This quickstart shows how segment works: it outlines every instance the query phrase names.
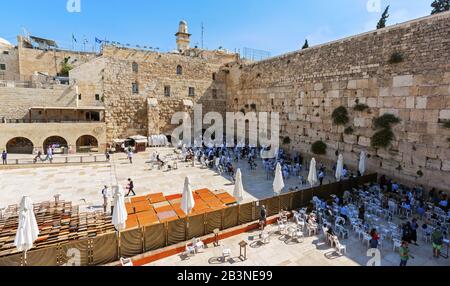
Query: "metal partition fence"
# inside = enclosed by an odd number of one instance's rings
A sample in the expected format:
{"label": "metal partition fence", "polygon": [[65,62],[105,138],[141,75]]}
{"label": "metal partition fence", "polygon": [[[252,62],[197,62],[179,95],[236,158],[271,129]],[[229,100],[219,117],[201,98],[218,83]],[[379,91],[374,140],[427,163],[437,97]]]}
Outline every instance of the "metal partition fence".
{"label": "metal partition fence", "polygon": [[[94,238],[62,244],[54,247],[29,251],[26,260],[28,266],[57,266],[61,265],[76,266],[102,265],[116,261],[121,257],[132,257],[146,252],[160,249],[169,246],[174,245],[213,233],[215,229],[224,230],[258,220],[261,206],[265,205],[269,216],[277,215],[282,210],[291,210],[309,206],[314,195],[323,200],[328,200],[332,194],[342,197],[343,192],[366,183],[376,182],[377,174],[365,176],[300,191],[287,193],[282,195],[249,203],[228,207],[224,209],[140,228],[133,229],[122,232],[118,235],[114,233],[105,234]],[[17,266],[23,264],[23,254],[15,254],[7,257],[0,257],[0,266]]]}

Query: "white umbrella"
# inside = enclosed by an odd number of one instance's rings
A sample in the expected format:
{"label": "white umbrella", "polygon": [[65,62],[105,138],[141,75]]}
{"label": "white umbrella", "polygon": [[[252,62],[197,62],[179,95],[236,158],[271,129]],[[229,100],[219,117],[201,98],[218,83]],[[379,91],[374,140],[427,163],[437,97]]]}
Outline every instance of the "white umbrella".
{"label": "white umbrella", "polygon": [[188,214],[191,212],[195,205],[195,202],[191,188],[191,185],[189,177],[186,177],[185,180],[184,187],[181,204],[181,209],[185,212],[183,213]]}
{"label": "white umbrella", "polygon": [[115,188],[113,208],[112,222],[114,225],[117,231],[122,231],[126,229],[126,223],[128,216],[127,209],[126,211],[124,193],[123,187],[119,186],[116,186]]}
{"label": "white umbrella", "polygon": [[38,237],[39,233],[39,229],[37,223],[34,212],[32,200],[28,197],[24,196],[20,204],[19,223],[15,239],[14,244],[18,251],[24,251],[24,259],[26,263],[26,252],[32,248],[34,243]]}
{"label": "white umbrella", "polygon": [[233,196],[238,200],[236,201],[241,202],[243,199],[243,193],[244,189],[243,186],[241,170],[239,169],[237,169],[236,175],[236,179],[234,191]]}
{"label": "white umbrella", "polygon": [[337,181],[339,182],[340,181],[342,177],[343,171],[344,160],[342,155],[341,153],[338,157],[338,161],[337,163],[335,176]]}
{"label": "white umbrella", "polygon": [[363,151],[362,151],[360,156],[359,167],[359,171],[362,177],[363,175],[364,177],[364,174],[366,170],[366,153]]}
{"label": "white umbrella", "polygon": [[314,157],[312,160],[311,160],[309,173],[308,178],[308,182],[310,183],[311,187],[315,185],[318,181],[316,167],[316,161]]}
{"label": "white umbrella", "polygon": [[285,186],[283,178],[281,168],[281,166],[278,162],[277,164],[275,174],[275,178],[273,184],[273,190],[276,195],[279,195]]}

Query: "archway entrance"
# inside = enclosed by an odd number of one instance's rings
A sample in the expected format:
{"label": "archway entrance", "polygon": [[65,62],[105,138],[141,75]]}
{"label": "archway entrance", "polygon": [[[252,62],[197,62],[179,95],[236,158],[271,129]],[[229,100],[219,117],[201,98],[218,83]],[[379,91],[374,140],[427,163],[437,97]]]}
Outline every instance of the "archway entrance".
{"label": "archway entrance", "polygon": [[76,149],[78,153],[83,153],[98,152],[98,140],[94,137],[89,135],[86,135],[79,137],[76,143]]}
{"label": "archway entrance", "polygon": [[6,148],[8,153],[11,154],[32,154],[33,152],[33,148],[34,148],[33,144],[29,139],[21,137],[17,137],[12,139],[7,143],[7,144]]}
{"label": "archway entrance", "polygon": [[67,141],[63,138],[59,136],[53,136],[46,139],[43,144],[43,149],[45,154],[47,154],[47,150],[50,146],[53,150],[53,154],[67,154],[68,150],[68,145]]}

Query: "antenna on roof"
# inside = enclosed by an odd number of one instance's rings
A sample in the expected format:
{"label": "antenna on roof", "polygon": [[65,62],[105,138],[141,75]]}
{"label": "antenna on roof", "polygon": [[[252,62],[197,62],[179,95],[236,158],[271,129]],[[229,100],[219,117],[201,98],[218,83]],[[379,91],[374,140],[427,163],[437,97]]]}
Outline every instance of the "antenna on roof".
{"label": "antenna on roof", "polygon": [[28,30],[24,27],[22,27],[22,30],[23,36],[26,40],[30,41],[30,35],[31,35]]}

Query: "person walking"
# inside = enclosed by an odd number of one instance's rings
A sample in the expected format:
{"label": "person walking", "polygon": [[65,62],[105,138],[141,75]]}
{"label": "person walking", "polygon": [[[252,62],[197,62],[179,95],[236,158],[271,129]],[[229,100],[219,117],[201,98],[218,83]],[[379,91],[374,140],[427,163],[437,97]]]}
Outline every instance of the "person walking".
{"label": "person walking", "polygon": [[2,163],[3,165],[7,165],[7,155],[8,155],[6,151],[4,150],[3,149],[2,156]]}
{"label": "person walking", "polygon": [[103,199],[103,203],[104,213],[108,212],[107,211],[108,201],[108,187],[105,185],[101,192],[102,194]]}
{"label": "person walking", "polygon": [[126,197],[130,196],[130,193],[133,193],[133,196],[136,196],[136,193],[134,191],[134,184],[132,180],[131,179],[130,177],[128,180],[128,187],[127,185],[128,193],[126,196]]}

